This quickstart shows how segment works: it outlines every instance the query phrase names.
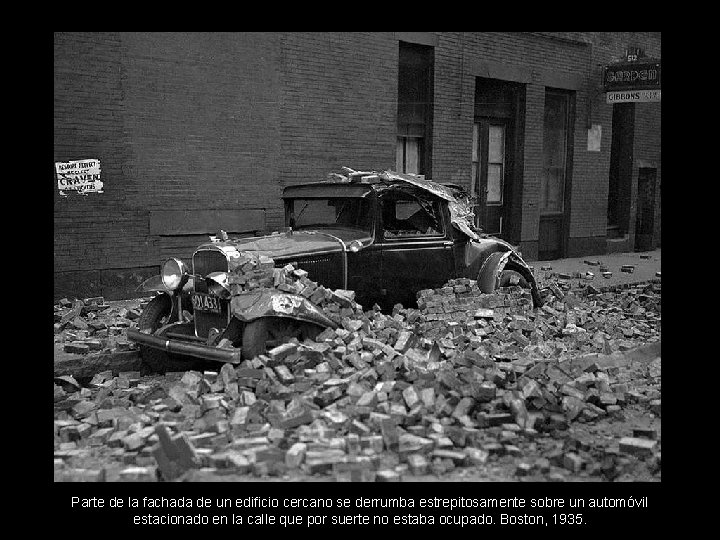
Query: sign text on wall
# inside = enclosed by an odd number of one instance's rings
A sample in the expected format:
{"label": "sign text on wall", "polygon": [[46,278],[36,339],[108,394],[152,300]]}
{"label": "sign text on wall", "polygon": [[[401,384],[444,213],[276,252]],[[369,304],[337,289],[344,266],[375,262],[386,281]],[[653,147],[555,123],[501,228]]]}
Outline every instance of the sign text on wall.
{"label": "sign text on wall", "polygon": [[55,165],[59,194],[63,196],[67,196],[70,190],[82,195],[86,195],[89,193],[103,193],[103,183],[100,179],[101,168],[99,159],[86,159],[66,162],[56,162]]}
{"label": "sign text on wall", "polygon": [[622,103],[655,102],[661,102],[661,90],[624,90],[622,91],[617,91],[609,92],[606,94],[607,104]]}

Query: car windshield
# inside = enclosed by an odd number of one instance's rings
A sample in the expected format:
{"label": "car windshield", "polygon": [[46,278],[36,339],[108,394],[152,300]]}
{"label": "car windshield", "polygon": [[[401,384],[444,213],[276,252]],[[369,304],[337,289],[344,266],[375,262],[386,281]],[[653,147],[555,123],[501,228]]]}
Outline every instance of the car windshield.
{"label": "car windshield", "polygon": [[370,234],[372,230],[372,208],[369,200],[362,198],[321,198],[293,199],[286,201],[286,225],[296,229],[307,228],[320,228],[325,227],[358,229]]}

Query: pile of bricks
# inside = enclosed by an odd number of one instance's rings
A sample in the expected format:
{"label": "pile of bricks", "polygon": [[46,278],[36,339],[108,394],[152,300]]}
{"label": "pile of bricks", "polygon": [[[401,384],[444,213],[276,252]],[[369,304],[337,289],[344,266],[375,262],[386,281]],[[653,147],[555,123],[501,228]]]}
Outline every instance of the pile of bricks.
{"label": "pile of bricks", "polygon": [[[605,362],[612,354],[659,338],[660,296],[654,285],[604,292],[551,287],[544,308],[533,311],[526,291],[512,287],[487,296],[480,293],[472,280],[453,280],[444,287],[418,293],[418,310],[396,306],[390,315],[373,308],[364,314],[348,295],[346,305],[323,292],[326,305],[338,304],[339,329],[325,329],[314,341],[284,344],[238,366],[224,365],[215,372],[171,373],[164,377],[140,377],[138,373],[99,373],[86,389],[67,384],[55,387],[56,478],[60,479],[117,480],[172,480],[202,473],[271,475],[332,474],[337,480],[394,481],[405,475],[442,474],[458,467],[484,467],[507,459],[517,463],[517,476],[542,475],[551,479],[569,472],[614,479],[631,460],[659,461],[659,445],[627,440],[601,451],[570,436],[558,444],[558,434],[571,433],[574,425],[590,425],[602,419],[621,418],[627,408],[642,407],[654,415],[660,415],[659,362],[643,373],[627,373],[627,369]],[[307,275],[293,268],[271,269],[267,264],[262,270],[276,287],[308,287]]]}
{"label": "pile of bricks", "polygon": [[147,300],[141,299],[124,303],[125,305],[106,303],[103,297],[70,300],[64,297],[54,305],[54,323],[55,343],[63,343],[63,350],[68,353],[85,354],[100,351],[117,351],[130,350],[134,346],[125,337],[127,329],[136,325],[142,309]]}
{"label": "pile of bricks", "polygon": [[[417,329],[428,338],[441,339],[446,336],[456,345],[470,334],[470,344],[478,344],[494,321],[501,322],[506,315],[513,314],[521,316],[532,311],[532,297],[528,290],[516,287],[507,288],[501,292],[490,294],[481,293],[476,281],[464,278],[450,280],[443,288],[422,290],[418,294],[418,307],[421,312],[420,323]],[[448,341],[445,348],[454,348]]]}
{"label": "pile of bricks", "polygon": [[342,289],[331,290],[309,279],[307,271],[289,264],[282,267],[276,267],[273,258],[247,251],[234,253],[229,259],[230,274],[228,280],[231,296],[260,289],[276,289],[280,291],[302,296],[324,311],[327,316],[337,324],[341,324],[343,318],[362,316],[362,307],[354,301],[355,292]]}
{"label": "pile of bricks", "polygon": [[[124,338],[127,329],[135,325],[149,299],[139,299],[131,302],[126,306],[105,303],[103,296],[81,300],[61,299],[54,307],[54,320],[55,342],[62,343],[65,352],[83,354],[98,351],[120,351],[133,349],[134,345]],[[235,252],[229,258],[229,269],[228,284],[232,295],[264,289],[276,289],[284,292],[301,295],[320,308],[332,320],[339,326],[345,318],[362,316],[362,307],[356,303],[354,291],[339,289],[331,290],[309,279],[307,272],[290,264],[276,269],[273,258],[251,252]]]}
{"label": "pile of bricks", "polygon": [[228,257],[230,274],[228,280],[231,291],[233,295],[263,287],[272,287],[274,280],[274,259],[263,255],[258,255],[251,252],[231,252]]}

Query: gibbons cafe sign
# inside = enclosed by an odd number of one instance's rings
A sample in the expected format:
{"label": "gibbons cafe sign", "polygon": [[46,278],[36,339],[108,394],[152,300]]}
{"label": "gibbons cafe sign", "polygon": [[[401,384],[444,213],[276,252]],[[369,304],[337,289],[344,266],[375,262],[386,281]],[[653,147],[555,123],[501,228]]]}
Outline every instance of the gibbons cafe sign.
{"label": "gibbons cafe sign", "polygon": [[661,61],[645,57],[641,49],[626,50],[625,61],[606,65],[603,71],[603,84],[608,104],[621,103],[656,102],[661,101]]}

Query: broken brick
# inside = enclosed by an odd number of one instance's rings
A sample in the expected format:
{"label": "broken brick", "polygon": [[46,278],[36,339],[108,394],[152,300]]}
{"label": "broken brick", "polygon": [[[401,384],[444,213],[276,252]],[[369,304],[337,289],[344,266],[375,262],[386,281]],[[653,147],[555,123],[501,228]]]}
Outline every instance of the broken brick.
{"label": "broken brick", "polygon": [[620,440],[619,446],[620,451],[640,457],[644,457],[651,456],[657,445],[657,441],[642,438],[630,437],[625,437]]}

